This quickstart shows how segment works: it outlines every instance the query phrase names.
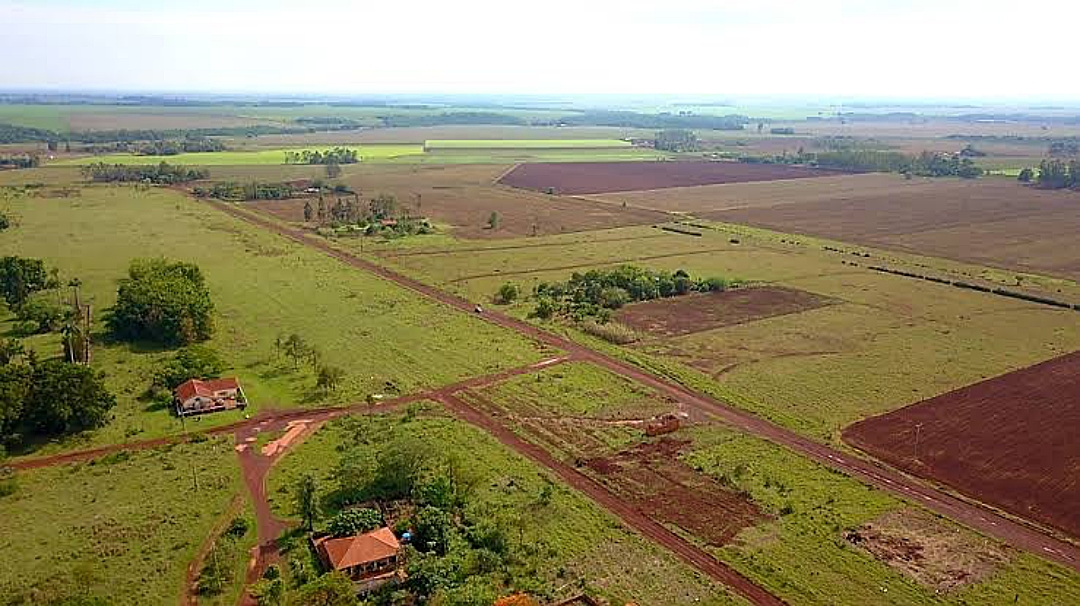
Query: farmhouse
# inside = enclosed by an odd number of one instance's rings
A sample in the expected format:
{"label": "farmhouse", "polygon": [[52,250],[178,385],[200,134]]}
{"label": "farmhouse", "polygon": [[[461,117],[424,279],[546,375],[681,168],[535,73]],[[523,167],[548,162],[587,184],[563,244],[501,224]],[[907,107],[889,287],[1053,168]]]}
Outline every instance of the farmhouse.
{"label": "farmhouse", "polygon": [[368,584],[389,580],[396,576],[400,559],[401,546],[393,532],[387,526],[365,534],[337,538],[326,536],[313,539],[312,543],[321,561],[330,570],[343,572],[353,581]]}
{"label": "farmhouse", "polygon": [[174,401],[177,414],[183,416],[246,407],[247,399],[237,379],[232,377],[205,381],[194,379],[189,380],[178,386],[174,392]]}

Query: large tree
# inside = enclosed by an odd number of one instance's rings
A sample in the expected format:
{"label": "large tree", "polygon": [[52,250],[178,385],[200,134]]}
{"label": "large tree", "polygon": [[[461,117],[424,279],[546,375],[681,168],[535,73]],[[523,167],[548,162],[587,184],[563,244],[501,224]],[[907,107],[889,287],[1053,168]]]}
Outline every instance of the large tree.
{"label": "large tree", "polygon": [[116,304],[112,309],[108,321],[110,328],[117,337],[130,340],[145,340],[168,345],[184,345],[208,339],[212,335],[214,306],[199,266],[189,263],[168,261],[164,259],[140,259],[132,262],[129,268],[129,277],[120,282]]}
{"label": "large tree", "polygon": [[8,305],[14,307],[23,304],[31,294],[49,287],[49,275],[42,260],[12,256],[0,257],[0,289]]}

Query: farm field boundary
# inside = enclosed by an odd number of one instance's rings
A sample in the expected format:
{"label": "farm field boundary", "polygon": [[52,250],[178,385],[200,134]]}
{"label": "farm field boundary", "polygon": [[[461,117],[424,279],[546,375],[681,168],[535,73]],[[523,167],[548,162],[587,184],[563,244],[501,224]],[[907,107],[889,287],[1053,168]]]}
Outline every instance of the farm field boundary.
{"label": "farm field boundary", "polygon": [[[984,506],[962,500],[944,491],[911,478],[890,468],[853,456],[806,438],[754,415],[625,362],[539,328],[524,321],[496,312],[482,314],[485,320],[531,337],[549,346],[563,350],[573,357],[592,362],[672,397],[699,411],[713,416],[735,428],[791,449],[842,473],[854,476],[869,484],[909,499],[919,499],[923,506],[1017,547],[1064,564],[1075,570],[1080,570],[1080,547],[1051,535],[1036,527],[1007,518]],[[474,313],[474,303],[341,250],[300,230],[287,227],[228,204],[211,201],[207,202],[222,211],[316,249],[349,265],[381,277],[465,313]]]}

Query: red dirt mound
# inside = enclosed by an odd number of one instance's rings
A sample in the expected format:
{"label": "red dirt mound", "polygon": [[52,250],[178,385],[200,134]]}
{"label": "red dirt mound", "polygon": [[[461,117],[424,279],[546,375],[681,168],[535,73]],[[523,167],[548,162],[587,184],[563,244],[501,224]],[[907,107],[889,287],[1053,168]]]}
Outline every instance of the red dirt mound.
{"label": "red dirt mound", "polygon": [[811,293],[794,289],[775,287],[749,287],[705,294],[695,294],[634,304],[624,308],[615,315],[618,321],[639,331],[662,337],[678,336],[816,308],[833,303],[831,299]]}
{"label": "red dirt mound", "polygon": [[585,464],[614,493],[653,520],[665,524],[673,524],[712,545],[723,545],[743,528],[754,524],[765,517],[753,503],[703,474],[698,473],[677,458],[688,442],[664,438],[656,442],[641,444],[612,456],[590,460]]}
{"label": "red dirt mound", "polygon": [[499,183],[518,188],[539,191],[552,191],[558,194],[591,194],[623,191],[644,190],[717,184],[804,178],[842,174],[834,171],[786,165],[750,164],[735,162],[707,161],[675,161],[671,162],[591,162],[569,163],[528,163],[519,165],[499,179]]}
{"label": "red dirt mound", "polygon": [[847,427],[842,436],[847,443],[906,471],[947,484],[972,497],[1025,518],[1052,526],[1080,538],[1080,440],[1080,351],[966,387]]}

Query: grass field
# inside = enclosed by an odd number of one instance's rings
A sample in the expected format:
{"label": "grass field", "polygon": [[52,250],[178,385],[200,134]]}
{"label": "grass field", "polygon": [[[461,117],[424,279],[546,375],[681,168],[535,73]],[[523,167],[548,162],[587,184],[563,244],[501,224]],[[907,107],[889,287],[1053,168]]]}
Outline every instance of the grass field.
{"label": "grass field", "polygon": [[711,605],[744,603],[716,584],[709,581],[662,550],[628,531],[614,518],[577,493],[556,483],[550,504],[536,508],[536,495],[552,479],[529,461],[502,446],[490,436],[460,421],[441,417],[441,409],[431,404],[428,413],[409,420],[401,414],[332,422],[290,453],[271,473],[267,488],[278,515],[295,516],[290,490],[301,473],[315,474],[322,495],[334,486],[329,474],[340,457],[342,444],[353,443],[351,423],[370,424],[378,429],[363,434],[370,437],[361,448],[373,460],[394,437],[406,435],[425,444],[443,460],[452,460],[461,474],[476,481],[468,498],[470,511],[485,511],[489,517],[511,523],[511,550],[520,561],[507,572],[513,584],[541,595],[564,595],[579,583],[595,596],[611,598],[619,604],[632,600],[644,605],[706,604]]}
{"label": "grass field", "polygon": [[[311,147],[290,149],[285,148],[255,151],[236,151],[185,153],[168,156],[136,155],[132,154],[113,154],[56,161],[55,165],[84,165],[102,162],[110,164],[141,165],[165,162],[176,165],[198,166],[284,165],[286,161],[286,152],[298,152],[306,150],[317,150],[324,151],[329,148],[319,148]],[[415,145],[366,145],[364,146],[347,146],[359,153],[362,161],[385,161],[402,157],[423,154],[423,147]]]}
{"label": "grass field", "polygon": [[[939,266],[944,274],[969,279],[962,271],[989,279],[1015,279],[969,265],[860,248],[872,256],[852,266],[855,256],[824,250],[840,243],[798,238],[778,233],[733,226],[719,226],[695,238],[644,227],[624,228],[582,234],[511,240],[496,243],[466,243],[435,249],[435,254],[381,253],[379,261],[474,300],[489,298],[503,282],[516,283],[526,294],[542,281],[566,280],[572,272],[628,262],[669,271],[683,268],[695,276],[725,276],[804,291],[840,301],[827,307],[668,338],[645,338],[630,347],[595,344],[689,383],[815,439],[839,444],[839,429],[866,416],[882,413],[964,385],[1053,357],[1080,347],[1080,327],[1073,312],[869,271],[861,265],[879,263],[923,271]],[[1076,294],[1075,285],[1033,278],[1031,285]],[[525,317],[534,304],[527,300],[510,307],[511,312]],[[337,244],[357,251],[354,243],[343,239]]]}
{"label": "grass field", "polygon": [[[43,258],[48,265],[58,267],[63,278],[79,277],[99,319],[115,299],[116,281],[124,276],[131,258],[162,256],[199,263],[207,279],[216,307],[216,335],[210,344],[222,352],[253,402],[254,408],[326,405],[361,401],[371,393],[407,393],[537,360],[544,354],[522,338],[465,315],[450,314],[396,286],[343,265],[325,255],[274,236],[177,193],[158,189],[143,193],[129,187],[94,186],[71,198],[18,198],[6,204],[19,223],[0,237],[0,253]],[[95,433],[48,446],[44,451],[158,436],[180,431],[180,423],[168,412],[139,399],[159,362],[169,354],[151,347],[121,345],[97,346],[94,365],[107,373],[109,386],[119,399],[113,422]],[[336,393],[317,392],[310,366],[297,369],[274,349],[275,337],[295,332],[322,350],[323,362],[345,368],[346,378]],[[25,342],[47,356],[60,353],[58,334],[28,338]],[[226,412],[187,422],[190,428],[238,420],[240,412]],[[9,316],[0,329],[9,336],[13,327]]]}
{"label": "grass field", "polygon": [[588,149],[631,147],[630,141],[616,139],[455,139],[434,139],[425,141],[424,148],[429,149],[542,149],[548,148],[555,149],[583,148]]}
{"label": "grass field", "polygon": [[[102,597],[115,604],[178,604],[187,568],[204,540],[227,511],[229,503],[242,487],[230,438],[218,438],[203,442],[183,444],[161,449],[111,455],[92,463],[68,465],[18,473],[18,492],[0,499],[0,517],[3,521],[3,532],[0,536],[0,593],[5,604],[44,604],[55,598],[87,594]],[[235,597],[237,586],[227,592]],[[193,487],[197,475],[198,491]]]}

